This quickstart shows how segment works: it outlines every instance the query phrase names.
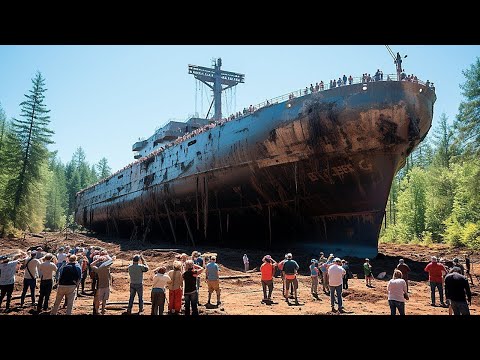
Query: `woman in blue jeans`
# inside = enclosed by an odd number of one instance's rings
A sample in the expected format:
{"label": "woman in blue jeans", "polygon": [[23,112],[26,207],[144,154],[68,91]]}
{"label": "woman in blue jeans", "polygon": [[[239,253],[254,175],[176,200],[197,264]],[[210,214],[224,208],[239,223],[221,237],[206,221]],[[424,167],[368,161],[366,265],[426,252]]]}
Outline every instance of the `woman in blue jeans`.
{"label": "woman in blue jeans", "polygon": [[405,281],[402,277],[402,272],[396,268],[394,271],[393,278],[389,282],[387,287],[388,293],[388,300],[391,312],[391,315],[396,315],[396,310],[398,309],[400,315],[405,315],[405,299],[408,299],[407,287]]}

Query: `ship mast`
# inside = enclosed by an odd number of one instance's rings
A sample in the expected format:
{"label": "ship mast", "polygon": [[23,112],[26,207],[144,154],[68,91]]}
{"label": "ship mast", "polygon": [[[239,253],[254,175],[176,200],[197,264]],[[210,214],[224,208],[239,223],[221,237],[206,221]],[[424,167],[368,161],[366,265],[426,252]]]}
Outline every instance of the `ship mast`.
{"label": "ship mast", "polygon": [[[214,120],[220,120],[222,116],[221,95],[224,90],[231,88],[239,83],[244,83],[244,79],[245,75],[237,73],[221,70],[222,62],[221,57],[213,61],[214,69],[210,68],[193,65],[189,65],[188,71],[189,74],[193,74],[196,79],[208,86],[213,91],[214,97],[213,101],[215,106]],[[221,85],[227,85],[224,87]]]}

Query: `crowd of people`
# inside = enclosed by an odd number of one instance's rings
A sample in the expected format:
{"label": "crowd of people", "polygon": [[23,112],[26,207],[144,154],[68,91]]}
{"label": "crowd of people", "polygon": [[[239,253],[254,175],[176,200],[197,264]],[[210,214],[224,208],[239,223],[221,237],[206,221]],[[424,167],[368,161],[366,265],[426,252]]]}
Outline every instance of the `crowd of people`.
{"label": "crowd of people", "polygon": [[[62,303],[67,315],[72,314],[77,297],[93,296],[92,308],[93,314],[104,315],[113,280],[110,269],[115,259],[105,249],[91,246],[87,248],[63,246],[59,248],[56,254],[45,252],[41,247],[0,258],[0,308],[6,296],[6,312],[10,311],[16,273],[20,269],[24,270],[22,291],[20,297],[20,307],[24,307],[26,295],[30,292],[31,305],[37,313],[49,311],[51,291],[56,288],[56,293],[50,315],[57,314]],[[185,253],[177,255],[171,266],[159,266],[153,270],[151,294],[151,315],[180,314],[184,303],[184,315],[198,315],[199,289],[201,285],[201,274],[205,273],[205,279],[208,289],[207,307],[221,306],[220,270],[215,253],[202,254],[194,250],[190,256]],[[470,315],[471,295],[468,279],[473,283],[470,258],[466,254],[464,267],[457,257],[450,261],[432,256],[424,271],[428,273],[431,293],[431,305],[436,307],[436,293],[438,292],[441,307],[448,307],[451,315]],[[311,281],[310,294],[318,299],[318,288],[321,283],[323,293],[330,296],[331,312],[345,313],[342,292],[349,289],[348,280],[354,278],[348,261],[330,254],[327,258],[322,251],[317,258],[311,259],[308,271]],[[260,268],[263,297],[261,303],[272,304],[275,278],[280,278],[282,285],[282,297],[289,305],[292,298],[298,305],[298,274],[300,266],[291,253],[287,253],[281,261],[274,260],[271,255],[264,255]],[[388,300],[391,314],[405,315],[405,305],[409,297],[409,274],[412,270],[401,258],[387,284]],[[144,276],[151,270],[142,254],[135,254],[127,268],[130,281],[130,294],[126,314],[132,314],[135,298],[138,297],[138,314],[144,313]],[[362,268],[366,287],[371,289],[374,276],[370,259],[366,258]],[[249,258],[245,253],[242,259],[245,273],[251,271]],[[90,278],[91,290],[85,290],[85,280]],[[38,284],[40,292],[37,303],[35,293]],[[215,291],[216,303],[212,305],[211,298]]]}

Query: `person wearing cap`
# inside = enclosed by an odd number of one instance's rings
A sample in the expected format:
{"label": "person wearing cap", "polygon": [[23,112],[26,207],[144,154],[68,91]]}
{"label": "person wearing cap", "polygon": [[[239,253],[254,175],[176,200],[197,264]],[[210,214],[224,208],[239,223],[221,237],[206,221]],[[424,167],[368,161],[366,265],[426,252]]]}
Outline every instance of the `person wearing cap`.
{"label": "person wearing cap", "polygon": [[365,262],[363,265],[364,272],[366,285],[368,287],[372,287],[372,283],[371,282],[373,277],[372,268],[368,258],[367,259],[366,257]]}
{"label": "person wearing cap", "polygon": [[330,298],[331,302],[332,312],[335,312],[335,293],[336,295],[336,301],[338,304],[338,312],[344,312],[342,298],[343,278],[346,274],[346,272],[341,265],[341,259],[337,257],[333,262],[328,268],[328,277],[330,292]]}
{"label": "person wearing cap", "polygon": [[[261,278],[262,287],[263,293],[263,298],[262,302],[267,302],[271,301],[271,297],[273,290],[274,285],[273,281],[273,277],[277,264],[270,255],[265,255],[262,260],[262,265],[260,266]],[[268,289],[268,296],[267,293],[267,287]]]}
{"label": "person wearing cap", "polygon": [[[143,256],[141,255],[135,255],[132,260],[132,264],[128,265],[128,271],[130,278],[130,296],[128,305],[127,310],[127,314],[131,314],[133,306],[135,295],[138,294],[139,308],[139,314],[143,313],[144,308],[143,297],[143,273],[148,271],[149,269]],[[138,264],[140,260],[143,264]]]}
{"label": "person wearing cap", "polygon": [[[471,298],[472,296],[469,284],[467,278],[460,273],[461,268],[454,266],[450,272],[445,278],[445,296],[447,300],[449,300],[454,315],[470,315],[470,313],[468,304],[471,305]],[[468,299],[468,303],[467,305],[467,297]]]}
{"label": "person wearing cap", "polygon": [[64,247],[60,247],[58,250],[57,256],[57,265],[56,280],[58,283],[59,272],[60,268],[66,264],[68,259],[68,255],[65,253],[65,249]]}
{"label": "person wearing cap", "polygon": [[208,299],[207,304],[211,306],[211,296],[214,290],[216,292],[217,300],[217,306],[221,304],[220,297],[220,293],[221,291],[219,285],[219,267],[216,261],[216,256],[211,256],[209,262],[206,266],[206,279],[208,287]]}
{"label": "person wearing cap", "polygon": [[26,255],[26,252],[22,252],[13,257],[5,256],[0,262],[0,308],[6,294],[6,305],[5,312],[8,312],[10,309],[10,304],[15,282],[15,276],[16,272],[20,269],[21,264],[22,263],[18,260]]}
{"label": "person wearing cap", "polygon": [[249,260],[247,254],[244,254],[243,256],[244,270],[245,274],[249,269]]}
{"label": "person wearing cap", "polygon": [[446,304],[444,303],[443,284],[443,275],[446,271],[445,267],[437,262],[437,257],[431,256],[431,261],[423,270],[429,274],[429,278],[431,293],[431,306],[435,306],[435,289],[438,289],[439,294],[440,298],[440,302],[442,307],[446,307]]}
{"label": "person wearing cap", "polygon": [[299,267],[298,263],[292,259],[293,255],[290,253],[287,254],[287,259],[284,264],[283,269],[285,276],[285,286],[284,297],[288,303],[288,291],[292,283],[293,289],[295,302],[298,302],[298,283],[297,274]]}
{"label": "person wearing cap", "polygon": [[51,253],[47,253],[43,259],[43,263],[38,266],[38,269],[41,281],[40,282],[40,289],[39,300],[37,306],[37,312],[40,312],[42,309],[47,312],[49,300],[53,285],[53,274],[57,272],[57,266],[52,262],[53,256]]}
{"label": "person wearing cap", "polygon": [[75,291],[78,284],[81,278],[81,272],[80,268],[76,266],[76,262],[77,258],[75,255],[70,255],[68,259],[68,263],[59,270],[60,271],[59,280],[55,302],[52,310],[50,315],[56,315],[61,302],[64,296],[67,305],[67,309],[66,314],[71,316],[75,298]]}
{"label": "person wearing cap", "polygon": [[408,292],[408,280],[409,272],[411,271],[410,267],[406,264],[405,265],[404,259],[399,259],[399,263],[396,268],[397,269],[402,272],[402,277],[405,281],[407,288],[407,294]]}
{"label": "person wearing cap", "polygon": [[21,306],[23,307],[27,289],[30,289],[30,291],[32,306],[35,306],[35,298],[36,280],[38,277],[38,267],[42,262],[36,258],[36,252],[34,249],[30,254],[30,258],[26,259],[25,260],[24,270],[25,269],[24,275],[23,288],[21,296]]}
{"label": "person wearing cap", "polygon": [[311,278],[312,283],[311,284],[311,294],[313,295],[317,295],[318,283],[318,277],[319,271],[317,265],[318,263],[316,259],[311,259],[311,263],[309,267]]}

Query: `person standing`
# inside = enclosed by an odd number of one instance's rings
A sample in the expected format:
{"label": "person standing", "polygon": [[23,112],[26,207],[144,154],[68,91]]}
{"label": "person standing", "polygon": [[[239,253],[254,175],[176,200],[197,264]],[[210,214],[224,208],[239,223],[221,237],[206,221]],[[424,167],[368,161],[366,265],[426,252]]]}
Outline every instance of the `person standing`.
{"label": "person standing", "polygon": [[57,289],[56,299],[52,310],[50,315],[56,315],[61,302],[64,296],[66,300],[67,306],[67,310],[66,314],[71,316],[75,298],[75,291],[78,284],[81,278],[81,272],[80,268],[76,266],[76,261],[77,259],[75,255],[70,255],[68,259],[69,260],[67,264],[61,267],[60,271],[59,279],[59,283]]}
{"label": "person standing", "polygon": [[346,273],[344,277],[343,278],[343,289],[347,290],[348,288],[348,280],[351,276],[351,272],[349,266],[348,261],[344,260],[341,260],[342,266],[344,269]]}
{"label": "person standing", "polygon": [[338,311],[342,313],[344,312],[342,297],[343,278],[346,274],[346,272],[341,265],[341,258],[335,258],[332,264],[328,268],[328,277],[330,292],[330,298],[331,302],[332,312],[335,312],[335,292],[336,294],[336,298],[338,305]]}
{"label": "person standing", "polygon": [[460,273],[461,275],[465,275],[465,269],[463,265],[459,263],[459,259],[458,258],[454,258],[453,261],[452,267],[458,267],[460,269]]}
{"label": "person standing", "polygon": [[41,261],[35,257],[37,254],[35,250],[32,250],[30,256],[29,260],[25,259],[25,265],[24,269],[25,269],[24,275],[23,288],[21,296],[21,307],[23,307],[26,294],[28,287],[30,291],[32,306],[35,306],[35,298],[36,280],[38,277],[38,267],[41,263]]}
{"label": "person standing", "polygon": [[109,299],[110,291],[111,274],[110,271],[111,260],[104,254],[91,263],[91,268],[93,272],[97,275],[97,288],[94,292],[93,309],[93,314],[98,316],[99,312],[100,302],[102,306],[101,313],[103,316],[105,312],[106,301]]}
{"label": "person standing", "polygon": [[408,294],[406,282],[402,277],[403,276],[401,271],[397,269],[394,270],[393,278],[389,282],[387,286],[388,296],[388,301],[391,311],[391,315],[396,315],[396,311],[398,308],[399,315],[405,315],[405,301],[408,297]]}
{"label": "person standing", "polygon": [[444,303],[443,284],[442,286],[443,280],[443,273],[447,273],[445,267],[437,262],[437,257],[432,255],[431,259],[431,263],[427,264],[424,270],[426,272],[428,272],[431,291],[431,306],[435,306],[435,289],[438,289],[439,294],[440,298],[440,302],[442,307],[446,307],[446,304]]}
{"label": "person standing", "polygon": [[[138,294],[139,308],[139,314],[143,313],[144,308],[143,297],[143,273],[148,271],[149,268],[145,261],[144,257],[141,255],[135,255],[132,260],[132,264],[128,266],[128,271],[130,278],[130,296],[127,311],[128,314],[132,314],[131,313],[133,306],[135,295]],[[140,260],[143,264],[138,264]]]}
{"label": "person standing", "polygon": [[366,285],[368,287],[372,287],[371,280],[372,282],[373,275],[372,271],[372,267],[370,263],[368,257],[367,259],[366,257],[365,262],[363,265],[364,272]]}
{"label": "person standing", "polygon": [[[266,255],[262,260],[263,263],[260,268],[261,275],[261,279],[263,294],[263,298],[262,302],[271,301],[271,297],[273,290],[273,275],[275,271],[275,268],[278,264],[272,259],[270,255]],[[267,293],[267,287],[268,289],[268,296]]]}
{"label": "person standing", "polygon": [[[197,265],[203,268],[204,266],[204,261],[202,257],[201,258],[201,253],[197,251],[193,251],[192,255],[192,259],[195,265]],[[196,277],[197,291],[201,286],[201,277],[199,276]]]}
{"label": "person standing", "polygon": [[244,270],[246,273],[249,269],[249,260],[247,254],[244,254],[243,256]]}
{"label": "person standing", "polygon": [[53,257],[52,253],[47,253],[44,258],[44,262],[38,266],[39,273],[41,281],[40,282],[40,289],[39,300],[37,306],[37,312],[40,312],[42,309],[47,312],[50,297],[53,285],[53,274],[57,272],[57,266],[53,263],[51,261]]}
{"label": "person standing", "polygon": [[153,271],[155,274],[153,278],[153,282],[151,294],[151,300],[152,304],[151,309],[151,315],[163,315],[165,300],[166,299],[165,292],[165,287],[170,280],[171,280],[169,276],[165,274],[166,270],[165,266],[161,266]]}
{"label": "person standing", "polygon": [[298,303],[298,283],[297,274],[299,267],[298,263],[291,258],[293,257],[291,253],[287,253],[287,261],[284,263],[283,270],[285,274],[285,288],[284,297],[288,303],[288,291],[292,283],[293,289],[295,302]]}
{"label": "person standing", "polygon": [[470,279],[472,287],[474,285],[473,283],[473,279],[471,273],[471,265],[470,256],[467,252],[465,255],[465,256],[466,276],[468,281],[468,277]]}
{"label": "person standing", "polygon": [[5,312],[8,312],[10,309],[10,304],[12,295],[14,288],[15,279],[15,275],[21,265],[20,260],[19,262],[18,257],[22,257],[26,255],[25,253],[21,253],[12,260],[8,256],[0,261],[0,308],[6,294],[6,305]]}
{"label": "person standing", "polygon": [[167,285],[169,289],[169,298],[168,309],[169,313],[175,314],[179,314],[181,310],[182,296],[182,288],[183,284],[182,277],[182,270],[181,272],[182,265],[181,261],[175,260],[173,264],[173,269],[168,272],[168,276],[169,276],[171,280]]}
{"label": "person standing", "polygon": [[208,299],[207,304],[211,306],[211,296],[214,290],[216,292],[217,300],[217,306],[221,304],[220,297],[220,293],[221,291],[219,285],[219,268],[217,263],[216,265],[216,256],[211,256],[209,262],[206,267],[206,278],[208,286]]}
{"label": "person standing", "polygon": [[[450,301],[450,304],[454,315],[470,315],[469,306],[467,306],[471,304],[471,299],[472,295],[468,281],[461,273],[459,267],[454,266],[449,274],[445,278],[445,293],[446,299]],[[467,303],[467,297],[468,299],[468,304]]]}
{"label": "person standing", "polygon": [[193,263],[193,260],[187,260],[185,264],[186,270],[182,275],[184,282],[184,288],[185,310],[185,315],[188,316],[190,315],[190,306],[192,309],[192,315],[197,317],[198,313],[198,292],[196,286],[196,277],[198,277],[203,270],[203,268]]}
{"label": "person standing", "polygon": [[408,280],[409,272],[411,271],[410,267],[406,264],[405,265],[404,259],[399,259],[399,263],[396,268],[397,269],[402,272],[402,277],[405,281],[407,288],[407,293],[408,291]]}
{"label": "person standing", "polygon": [[318,279],[319,271],[317,265],[317,261],[316,259],[312,259],[311,261],[311,265],[309,266],[312,284],[311,282],[311,294],[313,295],[317,295],[318,283]]}

